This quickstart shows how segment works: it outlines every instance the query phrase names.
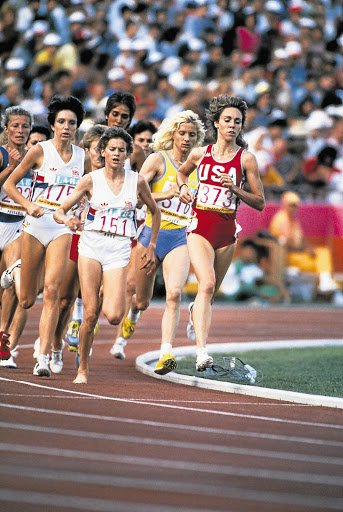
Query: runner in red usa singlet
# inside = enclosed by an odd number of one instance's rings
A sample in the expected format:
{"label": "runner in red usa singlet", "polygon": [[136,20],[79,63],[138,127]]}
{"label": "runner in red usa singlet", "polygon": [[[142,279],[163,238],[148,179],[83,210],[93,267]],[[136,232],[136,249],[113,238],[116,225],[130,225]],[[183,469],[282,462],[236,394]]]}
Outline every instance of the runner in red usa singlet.
{"label": "runner in red usa singlet", "polygon": [[245,174],[242,165],[242,155],[245,149],[239,148],[230,162],[217,162],[212,154],[213,145],[209,145],[198,169],[199,181],[198,191],[195,203],[193,207],[193,215],[189,230],[204,237],[210,242],[214,249],[217,249],[234,243],[241,228],[236,221],[236,213],[239,202],[238,197],[228,189],[221,186],[219,179],[219,175],[223,173],[230,175],[235,185],[241,188],[244,188],[245,178]]}
{"label": "runner in red usa singlet", "polygon": [[[194,302],[189,305],[190,314],[187,332],[190,339],[194,338],[197,346],[196,370],[203,371],[213,365],[213,358],[208,354],[206,346],[211,322],[211,306],[234,256],[237,238],[240,227],[236,221],[237,209],[240,201],[261,212],[265,205],[264,193],[255,156],[247,150],[248,146],[243,136],[246,120],[247,104],[242,98],[220,95],[211,99],[206,114],[210,134],[215,142],[210,145],[192,149],[185,163],[179,168],[176,179],[179,186],[179,201],[188,204],[192,204],[193,212],[188,231],[187,244],[191,263],[198,282],[198,289]],[[198,171],[199,184],[196,197],[188,186],[188,178],[196,167]],[[248,190],[243,189],[246,182]]]}

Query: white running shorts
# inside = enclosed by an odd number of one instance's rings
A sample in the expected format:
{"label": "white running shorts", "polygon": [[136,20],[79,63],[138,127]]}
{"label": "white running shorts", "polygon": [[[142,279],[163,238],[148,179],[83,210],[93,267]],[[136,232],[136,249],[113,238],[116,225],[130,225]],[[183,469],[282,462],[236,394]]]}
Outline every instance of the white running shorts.
{"label": "white running shorts", "polygon": [[108,233],[104,233],[96,231],[84,230],[81,234],[79,244],[79,255],[93,259],[100,263],[103,271],[125,267],[129,263],[131,252],[131,241],[129,237],[118,236]]}
{"label": "white running shorts", "polygon": [[23,231],[37,238],[44,247],[48,246],[50,242],[62,235],[67,234],[72,235],[73,232],[66,226],[63,224],[58,224],[53,218],[52,212],[45,214],[41,217],[38,218],[26,215],[24,222],[24,226]]}
{"label": "white running shorts", "polygon": [[0,222],[0,252],[2,252],[6,246],[15,240],[20,236],[23,226],[23,217],[18,217],[21,219],[16,222]]}

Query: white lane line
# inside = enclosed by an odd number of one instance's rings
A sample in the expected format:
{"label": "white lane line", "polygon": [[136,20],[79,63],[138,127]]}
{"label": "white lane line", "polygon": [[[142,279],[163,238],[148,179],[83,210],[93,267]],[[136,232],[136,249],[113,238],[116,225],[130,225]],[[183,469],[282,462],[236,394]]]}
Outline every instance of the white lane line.
{"label": "white lane line", "polygon": [[242,437],[264,439],[291,442],[295,443],[321,445],[337,447],[343,447],[343,442],[325,439],[283,435],[268,433],[251,432],[247,431],[228,429],[224,429],[209,427],[205,427],[198,425],[179,424],[175,423],[154,421],[112,416],[108,416],[68,411],[58,411],[54,409],[49,409],[7,404],[0,404],[0,407],[30,412],[44,415],[49,414],[59,416],[63,416],[80,419],[87,419],[120,423],[168,429],[182,430],[194,432],[221,435],[231,437],[235,436]]}
{"label": "white lane line", "polygon": [[240,467],[222,464],[211,464],[200,462],[165,460],[162,458],[144,457],[91,451],[44,447],[37,445],[13,444],[1,442],[0,445],[0,452],[30,454],[35,456],[52,457],[70,458],[74,460],[100,461],[104,463],[133,465],[137,467],[146,467],[161,470],[179,470],[183,472],[190,471],[201,474],[214,474],[245,478],[266,479],[274,481],[284,481],[315,485],[323,485],[337,487],[343,487],[343,476],[338,475],[302,472],[279,470],[275,469]]}
{"label": "white lane line", "polygon": [[[231,446],[227,446],[209,443],[178,441],[169,439],[160,439],[145,437],[123,435],[121,434],[108,434],[100,432],[95,432],[49,427],[45,427],[33,425],[12,423],[8,422],[0,422],[0,428],[11,430],[18,430],[48,434],[89,439],[100,439],[106,441],[113,441],[123,443],[129,443],[150,446],[161,446],[171,448],[177,448],[187,450],[205,451],[244,456],[251,458],[254,457],[285,460],[285,451],[278,451],[264,450]],[[320,456],[308,454],[291,453],[287,450],[287,462],[305,462],[313,464],[318,464],[343,465],[343,457]]]}
{"label": "white lane line", "polygon": [[[57,503],[59,509],[77,510],[95,512],[121,512],[125,511],[136,512],[194,512],[194,508],[178,507],[160,505],[137,503],[129,501],[110,500],[91,498],[86,498],[78,496],[69,496],[56,493],[52,494],[5,489],[0,490],[0,501],[24,504],[31,504],[35,505],[36,509],[41,509],[42,506],[55,508]],[[197,512],[211,512],[209,508],[203,509],[197,508]],[[132,482],[128,479],[126,486],[133,487]],[[120,485],[120,479],[117,479],[118,483],[113,485]],[[211,509],[215,512],[215,509]]]}
{"label": "white lane line", "polygon": [[[79,399],[90,400],[97,400],[97,398],[93,397],[82,397],[59,395],[44,395],[44,398],[50,399],[55,398],[72,399],[76,400],[74,399],[81,400]],[[41,394],[29,394],[9,393],[1,393],[1,397],[8,397],[6,396],[13,397],[36,398],[42,398]]]}
{"label": "white lane line", "polygon": [[[211,404],[230,405],[234,406],[235,405],[239,406],[246,405],[263,406],[274,407],[275,404],[260,402],[251,402],[229,401],[214,401],[192,400],[166,400],[158,399],[157,402],[160,403],[184,403]],[[1,393],[2,398],[6,396],[12,397],[41,398],[41,394],[31,394],[9,393]],[[74,399],[97,400],[99,397],[76,397],[61,395],[44,395],[44,398],[55,398]],[[295,404],[282,404],[282,407],[289,407],[293,408],[300,407],[310,407],[309,405]],[[148,404],[152,401],[156,401],[156,399],[149,399],[143,398],[142,400]]]}
{"label": "white lane line", "polygon": [[[175,483],[171,481],[151,480],[114,476],[110,478],[106,476],[100,477],[94,474],[75,472],[69,473],[69,478],[64,478],[55,471],[39,472],[34,469],[39,478],[60,481],[72,481],[79,485],[90,483],[86,480],[92,477],[92,484],[96,480],[97,485],[107,485],[113,487],[119,487],[135,489],[140,489],[157,492],[172,492],[176,494],[199,494],[203,496],[212,496],[224,498],[232,498],[242,500],[284,504],[291,506],[297,506],[318,507],[325,511],[332,510],[342,511],[343,505],[343,500],[335,498],[291,493],[278,493],[270,490],[264,491],[228,486],[224,488],[217,485],[205,483],[201,485],[196,483],[179,482]],[[174,506],[134,503],[127,501],[123,502],[75,496],[67,496],[55,493],[51,494],[6,489],[0,490],[0,500],[18,503],[28,503],[36,505],[56,506],[56,502],[60,508],[65,508],[79,510],[103,512],[121,512],[129,510],[131,512],[194,512],[194,506],[190,509],[179,505]],[[213,507],[209,501],[206,509],[196,507],[197,512],[219,512],[219,509]],[[230,507],[230,512],[236,511]]]}
{"label": "white lane line", "polygon": [[232,417],[237,417],[277,423],[291,424],[322,427],[343,430],[343,425],[333,425],[296,420],[254,415],[233,413],[225,411],[221,411],[213,409],[204,409],[200,408],[179,406],[168,404],[164,404],[153,402],[146,402],[143,400],[131,398],[121,398],[92,394],[52,387],[34,383],[0,377],[0,380],[28,386],[35,387],[42,389],[70,394],[75,394],[78,396],[83,396],[97,398],[103,400],[140,405],[150,406],[161,408],[181,410],[189,412],[197,412],[202,414],[207,413],[213,415]]}
{"label": "white lane line", "polygon": [[[265,402],[255,402],[229,401],[197,400],[185,400],[163,399],[158,399],[158,403],[190,403],[209,404],[242,405],[247,405],[264,406],[275,407],[275,403]],[[311,406],[307,404],[284,403],[286,404],[281,404],[281,408],[288,407],[293,408],[302,407],[306,408]],[[151,401],[156,401],[156,399],[151,399],[146,398],[142,399],[147,403]],[[12,397],[14,395],[8,394]]]}

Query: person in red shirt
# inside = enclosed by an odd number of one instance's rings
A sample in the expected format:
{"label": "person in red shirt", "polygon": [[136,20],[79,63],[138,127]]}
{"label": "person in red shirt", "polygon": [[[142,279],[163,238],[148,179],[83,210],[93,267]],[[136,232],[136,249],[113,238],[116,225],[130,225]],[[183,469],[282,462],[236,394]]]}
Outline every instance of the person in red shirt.
{"label": "person in red shirt", "polygon": [[[190,325],[193,321],[197,351],[196,370],[201,371],[213,365],[213,358],[208,355],[206,345],[211,322],[211,304],[231,263],[236,247],[237,235],[240,230],[236,220],[236,211],[241,200],[256,210],[263,211],[265,204],[263,186],[260,179],[256,157],[246,149],[247,145],[242,135],[246,120],[247,104],[242,98],[221,95],[211,100],[206,115],[210,129],[215,139],[215,143],[192,150],[186,161],[178,170],[177,177],[180,193],[180,201],[193,204],[193,214],[188,230],[187,244],[191,263],[198,281],[198,290],[193,307],[190,307]],[[188,177],[195,168],[198,168],[199,183],[196,199],[187,185]],[[246,182],[249,186],[249,191],[243,190]]]}
{"label": "person in red shirt", "polygon": [[332,178],[335,174],[340,173],[339,169],[335,167],[334,163],[337,157],[337,149],[332,146],[324,146],[316,157],[310,157],[305,159],[303,165],[303,172],[306,182],[310,184],[312,188],[312,194],[315,199],[325,199],[326,195],[329,190],[329,186]]}

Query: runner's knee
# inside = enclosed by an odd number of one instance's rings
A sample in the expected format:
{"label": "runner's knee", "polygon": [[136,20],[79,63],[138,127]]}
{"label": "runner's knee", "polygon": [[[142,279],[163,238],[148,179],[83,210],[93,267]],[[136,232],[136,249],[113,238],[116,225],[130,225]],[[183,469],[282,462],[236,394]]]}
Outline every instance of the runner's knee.
{"label": "runner's knee", "polygon": [[198,284],[198,293],[201,293],[209,296],[212,298],[214,294],[215,290],[215,286],[216,284],[214,279],[210,278],[209,279],[202,281],[201,280]]}
{"label": "runner's knee", "polygon": [[178,306],[181,302],[181,300],[182,290],[178,287],[176,287],[166,291],[166,304],[171,306],[174,305]]}

